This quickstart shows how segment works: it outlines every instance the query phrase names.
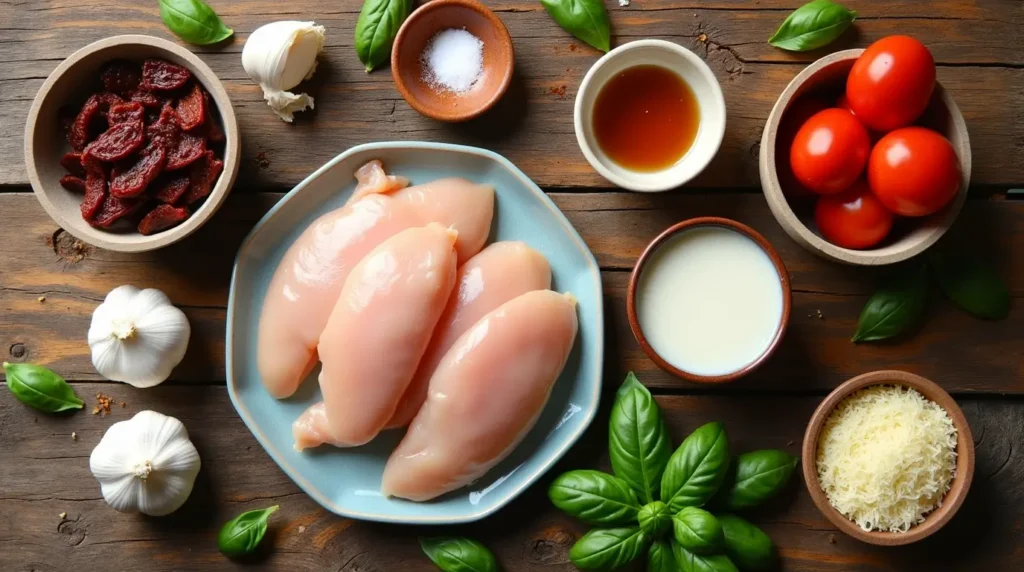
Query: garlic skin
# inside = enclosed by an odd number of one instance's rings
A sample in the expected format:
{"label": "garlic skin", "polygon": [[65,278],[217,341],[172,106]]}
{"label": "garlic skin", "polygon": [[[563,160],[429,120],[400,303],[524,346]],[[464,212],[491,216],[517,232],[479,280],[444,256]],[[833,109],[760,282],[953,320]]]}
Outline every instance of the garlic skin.
{"label": "garlic skin", "polygon": [[291,123],[295,112],[314,107],[314,99],[305,93],[295,94],[288,91],[303,81],[311,78],[316,69],[318,55],[322,52],[325,40],[325,28],[312,22],[288,21],[277,21],[258,28],[247,39],[242,52],[242,65],[249,77],[261,86],[266,100],[275,113],[284,121]]}
{"label": "garlic skin", "polygon": [[136,414],[132,419],[116,423],[109,428],[90,455],[90,470],[99,483],[104,499],[116,511],[129,513],[140,512],[153,516],[162,516],[172,513],[183,505],[191,492],[201,464],[200,458],[183,425],[178,419],[148,410]]}
{"label": "garlic skin", "polygon": [[166,380],[173,369],[184,357],[190,337],[190,325],[183,312],[172,305],[166,295],[155,289],[140,290],[129,284],[113,289],[94,312],[88,334],[93,364],[97,371],[107,379],[124,382],[139,388],[153,387]]}

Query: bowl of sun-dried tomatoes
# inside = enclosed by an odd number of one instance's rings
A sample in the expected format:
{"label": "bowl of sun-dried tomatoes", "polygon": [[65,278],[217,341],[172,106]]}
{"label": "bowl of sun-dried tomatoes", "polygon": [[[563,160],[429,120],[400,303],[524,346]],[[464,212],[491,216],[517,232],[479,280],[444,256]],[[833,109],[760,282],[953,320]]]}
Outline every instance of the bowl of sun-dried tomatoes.
{"label": "bowl of sun-dried tomatoes", "polygon": [[126,35],[104,39],[84,47],[62,62],[44,82],[30,109],[25,135],[26,166],[32,186],[46,212],[64,229],[84,241],[105,249],[128,252],[152,250],[176,242],[194,231],[213,215],[226,197],[237,174],[240,144],[237,124],[228,95],[212,70],[191,52],[167,40],[143,35]]}

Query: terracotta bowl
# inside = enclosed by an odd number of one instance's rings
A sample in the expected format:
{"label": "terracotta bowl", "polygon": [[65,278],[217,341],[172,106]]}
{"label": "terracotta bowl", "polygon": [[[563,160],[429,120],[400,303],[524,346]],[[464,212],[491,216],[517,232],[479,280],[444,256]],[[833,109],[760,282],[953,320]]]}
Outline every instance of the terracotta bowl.
{"label": "terracotta bowl", "polygon": [[[802,447],[802,464],[805,482],[814,504],[830,522],[843,532],[866,543],[885,546],[905,545],[918,541],[936,532],[950,520],[963,503],[969,489],[974,473],[975,451],[973,439],[968,423],[957,403],[947,392],[930,380],[908,372],[891,370],[866,373],[846,381],[829,394],[814,412],[806,430]],[[913,388],[945,410],[951,419],[957,431],[957,449],[956,472],[951,485],[940,507],[925,516],[925,520],[903,533],[865,531],[838,511],[831,505],[818,480],[816,462],[818,439],[826,420],[836,406],[849,395],[868,386],[879,385],[900,385]]]}
{"label": "terracotta bowl", "polygon": [[[99,40],[77,51],[57,66],[42,85],[31,106],[24,134],[26,167],[32,187],[44,209],[57,224],[76,237],[98,247],[116,251],[135,252],[154,250],[178,241],[195,231],[211,217],[226,197],[235,179],[239,165],[239,131],[230,99],[214,72],[196,56],[186,49],[167,40],[143,35],[124,35]],[[59,115],[62,106],[80,104],[92,86],[98,84],[99,68],[110,60],[123,59],[140,61],[152,57],[157,57],[188,68],[208,92],[225,134],[222,173],[211,193],[191,217],[178,226],[149,236],[141,235],[129,226],[125,231],[93,228],[82,218],[80,208],[82,197],[63,188],[58,181],[66,173],[59,163],[62,156],[71,149],[60,125]]]}
{"label": "terracotta bowl", "polygon": [[759,162],[761,185],[773,214],[785,231],[796,241],[809,250],[828,259],[854,265],[884,265],[903,261],[921,253],[937,241],[949,228],[958,214],[966,198],[971,172],[971,152],[966,124],[951,95],[937,82],[929,107],[916,123],[935,130],[943,135],[952,143],[961,163],[962,177],[959,193],[950,204],[934,215],[921,218],[898,218],[890,235],[882,244],[872,249],[855,250],[839,247],[827,241],[818,233],[813,218],[813,199],[792,200],[786,195],[777,170],[777,141],[781,120],[793,102],[806,95],[820,95],[833,102],[845,88],[845,80],[862,49],[852,49],[831,54],[811,64],[795,77],[782,93],[772,109],[762,135]]}
{"label": "terracotta bowl", "polygon": [[[748,374],[769,359],[780,343],[785,333],[790,317],[792,295],[788,272],[781,258],[772,246],[764,237],[748,226],[730,219],[717,217],[699,217],[682,221],[670,227],[654,239],[644,250],[634,267],[628,284],[627,295],[627,312],[629,324],[634,336],[644,353],[663,370],[676,376],[694,382],[711,384],[729,382]],[[741,369],[728,374],[713,376],[701,375],[679,369],[668,362],[652,347],[646,338],[640,325],[637,313],[637,288],[645,266],[657,249],[668,240],[681,232],[703,226],[719,226],[738,232],[750,238],[765,251],[773,263],[780,278],[783,297],[782,316],[777,330],[770,344],[758,358]]]}
{"label": "terracotta bowl", "polygon": [[[484,5],[474,0],[433,0],[423,5],[412,13],[401,26],[394,43],[391,55],[392,74],[398,90],[411,107],[425,116],[447,122],[461,122],[477,117],[492,107],[503,96],[511,81],[514,64],[514,54],[511,38],[500,18]],[[424,67],[420,58],[429,41],[439,32],[449,28],[465,29],[483,42],[483,76],[465,93],[442,93],[429,86],[424,79]]]}

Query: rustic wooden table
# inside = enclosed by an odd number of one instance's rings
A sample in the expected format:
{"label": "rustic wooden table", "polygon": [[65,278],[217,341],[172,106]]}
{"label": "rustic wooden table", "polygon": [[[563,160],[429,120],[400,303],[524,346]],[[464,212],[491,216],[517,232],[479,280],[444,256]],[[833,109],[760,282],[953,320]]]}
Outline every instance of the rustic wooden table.
{"label": "rustic wooden table", "polygon": [[[615,44],[652,36],[678,42],[706,59],[723,85],[730,121],[721,151],[707,171],[685,191],[650,196],[613,190],[588,166],[575,143],[571,113],[576,87],[599,54],[560,31],[536,1],[489,1],[509,28],[516,46],[516,74],[510,90],[493,113],[465,125],[445,125],[419,117],[395,92],[388,69],[366,75],[355,57],[352,38],[359,0],[211,0],[236,35],[228,45],[194,49],[222,78],[235,104],[243,137],[244,161],[234,193],[213,220],[189,240],[159,252],[126,256],[85,246],[53,224],[31,194],[23,162],[22,132],[29,104],[46,75],[72,51],[106,36],[135,32],[171,38],[159,19],[157,3],[122,0],[0,0],[0,303],[0,348],[6,361],[44,363],[64,375],[89,402],[87,410],[68,416],[39,415],[0,390],[0,571],[220,570],[238,567],[217,553],[215,535],[222,522],[244,510],[280,503],[272,528],[272,547],[247,564],[252,570],[431,571],[414,538],[425,530],[345,520],[323,511],[282,473],[245,428],[226,398],[223,343],[228,281],[235,250],[255,221],[289,188],[334,155],[357,143],[392,139],[458,142],[487,147],[507,156],[546,189],[583,236],[602,266],[607,308],[606,384],[611,391],[631,369],[656,392],[676,440],[707,420],[724,420],[737,448],[781,447],[797,454],[809,414],[827,391],[852,375],[883,368],[905,369],[932,378],[958,398],[971,424],[977,446],[977,473],[968,499],[953,522],[932,538],[906,548],[873,548],[840,534],[818,513],[801,484],[753,518],[775,539],[787,570],[1022,570],[1024,565],[1024,206],[1006,191],[1024,180],[1024,7],[1019,0],[845,1],[862,16],[836,48],[864,46],[883,36],[901,32],[921,38],[935,54],[939,79],[955,96],[970,129],[974,161],[971,196],[950,238],[995,262],[1017,300],[1007,321],[979,322],[945,304],[936,303],[926,327],[898,343],[856,346],[848,341],[875,274],[818,260],[785,236],[760,195],[757,172],[758,140],[769,110],[786,83],[821,53],[791,54],[774,49],[764,41],[800,0],[636,0],[627,8],[609,0]],[[724,215],[750,224],[776,245],[792,275],[794,312],[785,343],[769,364],[743,381],[714,389],[681,382],[657,370],[636,346],[625,319],[624,296],[629,270],[644,245],[669,224],[696,215]],[[195,490],[183,510],[160,519],[119,514],[106,506],[88,469],[88,455],[108,426],[150,407],[183,420],[204,460]],[[108,290],[123,283],[162,288],[187,314],[193,326],[192,347],[169,383],[145,391],[103,381],[91,366],[85,335],[92,311]],[[483,522],[458,529],[488,543],[509,572],[572,571],[566,552],[584,527],[552,509],[543,491],[554,474],[570,468],[606,466],[606,406],[586,436],[551,473],[511,506]],[[241,68],[239,53],[248,34],[262,23],[284,18],[312,19],[328,28],[327,52],[309,88],[318,106],[289,126],[275,118]],[[97,392],[127,404],[104,415],[89,415]]]}

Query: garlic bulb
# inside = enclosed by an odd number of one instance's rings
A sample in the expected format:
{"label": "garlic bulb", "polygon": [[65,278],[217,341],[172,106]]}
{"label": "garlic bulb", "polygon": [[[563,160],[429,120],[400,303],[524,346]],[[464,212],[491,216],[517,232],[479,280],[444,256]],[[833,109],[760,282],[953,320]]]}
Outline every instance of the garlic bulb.
{"label": "garlic bulb", "polygon": [[287,122],[293,122],[293,113],[314,106],[313,98],[304,93],[295,94],[288,91],[304,80],[311,78],[316,68],[318,54],[322,51],[325,40],[325,28],[312,22],[278,21],[260,27],[251,34],[245,43],[242,54],[243,67],[250,78],[262,87],[266,101],[281,119]]}
{"label": "garlic bulb", "polygon": [[173,305],[161,291],[154,289],[141,290],[126,284],[111,291],[100,306],[94,311],[88,335],[93,364],[99,373],[110,380],[125,382],[141,388],[154,386],[166,380],[173,369],[184,357],[190,336],[190,325],[184,313]]}
{"label": "garlic bulb", "polygon": [[140,512],[154,516],[162,516],[172,513],[184,504],[192,490],[201,463],[197,450],[189,439],[185,427],[178,419],[148,410],[139,413],[129,420],[116,423],[109,428],[90,456],[90,470],[100,484],[103,497],[110,506],[121,512]]}

